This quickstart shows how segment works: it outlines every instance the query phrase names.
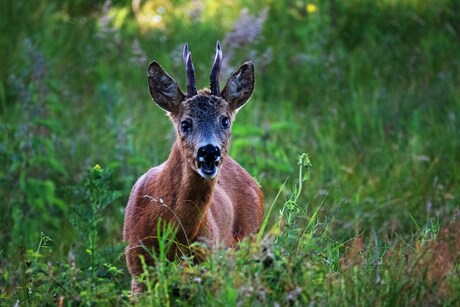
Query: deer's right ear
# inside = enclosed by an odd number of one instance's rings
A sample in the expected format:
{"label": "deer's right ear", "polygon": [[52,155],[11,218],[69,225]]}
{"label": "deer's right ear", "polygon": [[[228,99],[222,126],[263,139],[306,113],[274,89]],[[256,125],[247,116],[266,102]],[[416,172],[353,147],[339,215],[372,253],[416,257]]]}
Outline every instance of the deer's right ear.
{"label": "deer's right ear", "polygon": [[176,81],[168,74],[165,71],[157,62],[153,61],[149,66],[148,71],[148,79],[149,89],[152,97],[159,107],[169,112],[174,113],[176,112],[180,104],[180,102],[184,100],[185,96],[181,91]]}
{"label": "deer's right ear", "polygon": [[254,88],[254,67],[251,62],[247,62],[240,66],[238,70],[232,73],[229,78],[226,85],[222,91],[221,96],[229,103],[230,107],[236,110],[243,106],[247,102],[251,96],[253,92]]}

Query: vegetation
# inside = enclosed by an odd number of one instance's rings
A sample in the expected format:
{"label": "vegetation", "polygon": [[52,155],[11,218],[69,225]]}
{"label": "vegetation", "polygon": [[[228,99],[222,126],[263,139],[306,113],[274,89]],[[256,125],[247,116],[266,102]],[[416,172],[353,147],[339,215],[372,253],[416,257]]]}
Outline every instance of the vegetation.
{"label": "vegetation", "polygon": [[234,127],[230,154],[260,182],[266,198],[266,219],[260,235],[242,242],[237,250],[220,250],[208,254],[207,260],[195,266],[189,257],[171,263],[164,258],[171,229],[161,238],[164,248],[158,255],[159,266],[144,270],[149,291],[136,302],[153,305],[357,305],[458,305],[460,301],[460,51],[460,4],[457,0],[241,1],[120,1],[1,1],[0,6],[0,140],[0,305],[42,305],[126,305],[136,301],[129,294],[130,278],[125,265],[122,237],[123,211],[133,182],[150,167],[166,159],[175,134],[163,111],[153,105],[146,84],[146,68],[150,59],[159,61],[186,88],[180,48],[188,41],[194,57],[198,86],[206,87],[216,40],[221,40],[225,59],[222,76],[249,58],[256,66],[256,91],[250,103],[240,112]]}

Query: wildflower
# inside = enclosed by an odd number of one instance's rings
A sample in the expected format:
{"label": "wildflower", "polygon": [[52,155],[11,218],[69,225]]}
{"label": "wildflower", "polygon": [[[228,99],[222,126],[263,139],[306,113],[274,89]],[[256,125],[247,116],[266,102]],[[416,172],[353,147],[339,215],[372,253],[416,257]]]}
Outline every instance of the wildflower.
{"label": "wildflower", "polygon": [[317,6],[314,4],[309,3],[308,5],[307,3],[306,10],[309,13],[313,13],[317,11]]}
{"label": "wildflower", "polygon": [[102,170],[101,166],[98,164],[96,164],[93,168],[93,170],[97,172],[101,172]]}

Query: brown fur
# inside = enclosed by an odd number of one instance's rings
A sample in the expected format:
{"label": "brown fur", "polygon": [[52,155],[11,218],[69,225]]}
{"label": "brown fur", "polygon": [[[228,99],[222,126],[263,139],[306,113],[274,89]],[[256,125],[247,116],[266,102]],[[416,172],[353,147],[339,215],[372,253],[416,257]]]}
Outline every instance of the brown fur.
{"label": "brown fur", "polygon": [[[139,294],[144,286],[135,280],[143,271],[140,259],[141,254],[149,265],[154,265],[148,250],[157,247],[157,225],[160,220],[169,222],[177,227],[176,243],[169,255],[170,260],[184,251],[183,247],[187,247],[193,242],[200,241],[212,246],[232,247],[245,236],[255,233],[259,230],[263,215],[263,195],[257,183],[241,166],[226,154],[228,150],[227,146],[230,132],[221,133],[220,139],[222,159],[217,176],[211,179],[204,178],[198,174],[194,160],[194,142],[188,143],[180,135],[179,124],[184,112],[191,118],[204,110],[189,110],[194,104],[183,97],[174,80],[165,78],[160,66],[156,64],[155,71],[149,72],[152,96],[157,103],[169,112],[178,135],[167,160],[162,164],[151,169],[137,180],[132,190],[126,210],[123,236],[127,243],[126,254],[128,269],[133,278],[132,291]],[[225,91],[230,93],[222,98],[209,95],[209,92],[201,91],[194,99],[207,99],[216,105],[215,114],[204,114],[211,119],[218,118],[223,114],[229,115],[233,123],[237,109],[249,99],[252,89],[243,98],[230,88]],[[158,82],[169,82],[170,87],[158,86]],[[167,88],[168,92],[160,92],[162,88]],[[234,78],[233,84],[239,80]],[[238,74],[235,78],[243,74]]]}

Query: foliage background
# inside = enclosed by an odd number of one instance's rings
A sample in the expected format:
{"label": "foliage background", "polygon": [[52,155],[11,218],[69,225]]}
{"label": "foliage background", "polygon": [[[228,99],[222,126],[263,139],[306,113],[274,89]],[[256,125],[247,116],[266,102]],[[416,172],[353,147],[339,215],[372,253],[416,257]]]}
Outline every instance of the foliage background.
{"label": "foliage background", "polygon": [[[380,304],[458,303],[458,264],[460,243],[457,239],[460,189],[460,4],[454,0],[246,1],[141,1],[2,1],[0,5],[0,166],[0,262],[0,302],[40,303],[65,302],[128,304],[129,277],[125,269],[121,236],[124,207],[134,180],[167,157],[174,134],[163,112],[152,103],[146,84],[146,66],[155,58],[185,88],[181,49],[187,41],[193,53],[198,86],[206,87],[216,39],[222,42],[225,61],[221,80],[243,61],[251,59],[256,67],[257,89],[250,103],[240,112],[233,131],[231,155],[260,182],[266,198],[269,223],[264,240],[225,257],[234,267],[213,257],[200,268],[190,267],[188,273],[173,265],[168,268],[183,280],[164,279],[170,290],[156,292],[151,304],[187,302],[184,287],[197,278],[210,282],[196,283],[187,290],[203,299],[194,303],[207,304],[211,299],[232,304],[274,303],[321,303]],[[250,249],[273,255],[274,269],[269,273],[243,263],[250,262]],[[313,165],[308,182],[298,178],[297,155],[308,152]],[[237,277],[226,283],[219,279],[234,273],[236,265],[252,281],[251,287]],[[373,292],[376,274],[388,278],[385,289]],[[444,250],[443,259],[432,259],[432,249]],[[301,271],[303,275],[281,275],[285,264],[292,272]],[[427,262],[447,270],[434,273]],[[363,279],[354,279],[357,269],[365,273]],[[280,277],[270,278],[277,269]],[[157,280],[169,275],[162,271]],[[400,274],[388,268],[401,268]]]}

